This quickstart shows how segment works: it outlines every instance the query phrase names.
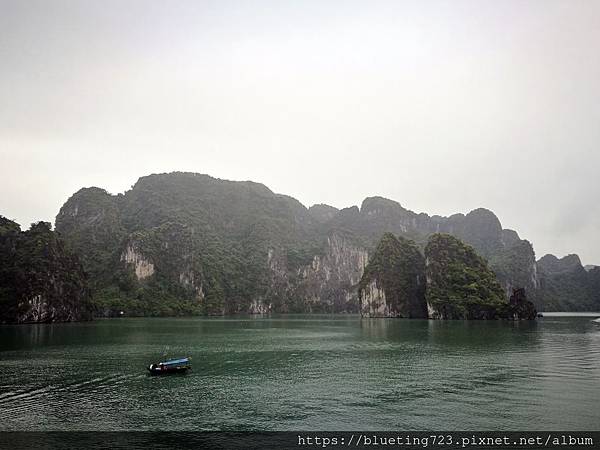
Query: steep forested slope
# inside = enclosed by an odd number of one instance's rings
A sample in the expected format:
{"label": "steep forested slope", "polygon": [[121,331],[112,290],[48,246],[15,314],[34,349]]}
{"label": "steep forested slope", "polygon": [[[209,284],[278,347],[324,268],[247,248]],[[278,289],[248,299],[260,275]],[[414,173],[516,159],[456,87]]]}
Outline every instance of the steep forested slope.
{"label": "steep forested slope", "polygon": [[28,231],[22,232],[16,223],[0,216],[0,323],[48,322],[85,320],[91,318],[92,306],[86,276],[77,256],[67,250],[62,242],[52,230],[49,223],[41,222],[32,225]]}

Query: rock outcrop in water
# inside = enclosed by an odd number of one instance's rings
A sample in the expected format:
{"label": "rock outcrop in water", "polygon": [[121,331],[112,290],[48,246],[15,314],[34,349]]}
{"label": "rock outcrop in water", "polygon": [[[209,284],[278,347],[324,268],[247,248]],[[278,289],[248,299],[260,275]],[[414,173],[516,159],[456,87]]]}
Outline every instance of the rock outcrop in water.
{"label": "rock outcrop in water", "polygon": [[473,248],[463,243],[459,239],[447,234],[434,234],[430,239],[425,249],[427,285],[426,297],[428,310],[430,318],[451,319],[494,319],[506,317],[508,304],[505,294],[496,277],[483,258],[477,254]]}
{"label": "rock outcrop in water", "polygon": [[386,231],[412,240],[423,249],[430,235],[440,232],[451,234],[472,246],[480,256],[487,259],[497,276],[507,300],[514,288],[524,288],[535,302],[539,291],[539,283],[533,247],[514,231],[504,229],[492,211],[480,209],[447,217],[418,214],[403,208],[399,203],[379,197],[366,198],[361,205],[339,210],[326,205],[317,205],[307,209],[293,198],[275,193],[259,183],[226,181],[194,173],[172,173],[142,177],[127,193],[114,196],[99,188],[81,189],[64,204],[56,219],[56,228],[79,256],[90,277],[94,300],[103,314],[109,315],[121,310],[129,314],[159,315],[288,312],[355,312],[359,311],[358,288],[368,257]]}
{"label": "rock outcrop in water", "polygon": [[469,246],[452,236],[444,234],[435,234],[431,236],[425,249],[426,261],[418,248],[412,241],[386,233],[380,241],[370,259],[359,286],[359,296],[361,303],[361,315],[371,317],[390,317],[452,319],[497,319],[534,320],[537,314],[535,307],[526,297],[524,288],[513,289],[510,302],[505,296],[496,276],[483,259]]}
{"label": "rock outcrop in water", "polygon": [[396,237],[390,233],[385,233],[376,248],[363,274],[359,287],[360,310],[362,315],[372,317],[427,318],[427,311],[425,297],[425,263],[424,259],[415,243],[402,237]]}
{"label": "rock outcrop in water", "polygon": [[535,320],[537,316],[537,312],[533,303],[527,300],[526,292],[524,288],[517,289],[514,289],[509,302],[508,318],[516,320]]}
{"label": "rock outcrop in water", "polygon": [[25,323],[48,322],[77,321],[90,319],[92,315],[92,306],[86,276],[77,256],[66,249],[63,243],[52,230],[49,223],[41,222],[32,225],[28,231],[22,232],[18,224],[0,216],[0,323]]}

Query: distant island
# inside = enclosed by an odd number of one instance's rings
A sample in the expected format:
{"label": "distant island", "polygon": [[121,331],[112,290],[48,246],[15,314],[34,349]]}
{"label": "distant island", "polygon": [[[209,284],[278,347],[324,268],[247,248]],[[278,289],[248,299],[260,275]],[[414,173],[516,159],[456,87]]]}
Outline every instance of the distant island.
{"label": "distant island", "polygon": [[292,197],[274,193],[261,183],[218,180],[207,175],[180,172],[142,177],[126,194],[112,195],[97,187],[82,189],[69,198],[57,214],[55,230],[42,221],[26,232],[10,220],[0,216],[0,323],[86,320],[94,316],[150,316],[288,313],[358,313],[370,317],[390,317],[460,319],[531,319],[537,311],[600,311],[600,266],[583,266],[576,254],[559,259],[549,254],[536,261],[533,246],[512,230],[503,229],[497,217],[489,210],[481,209],[445,217],[414,213],[391,200],[379,197],[366,198],[361,205],[339,210],[324,204],[307,208]]}

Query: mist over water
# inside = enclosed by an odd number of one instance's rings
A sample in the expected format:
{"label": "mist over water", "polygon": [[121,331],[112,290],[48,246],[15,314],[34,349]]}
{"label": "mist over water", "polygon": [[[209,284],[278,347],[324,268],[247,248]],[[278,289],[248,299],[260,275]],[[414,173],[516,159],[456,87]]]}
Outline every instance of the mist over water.
{"label": "mist over water", "polygon": [[[10,326],[0,326],[0,430],[352,430],[465,429],[482,430],[595,430],[600,422],[600,327],[591,322],[592,316],[547,316],[536,323],[405,320],[395,319],[365,319],[349,316],[280,316],[268,317],[120,319],[84,323]],[[145,367],[165,356],[192,356],[193,371],[185,376],[149,377]]]}

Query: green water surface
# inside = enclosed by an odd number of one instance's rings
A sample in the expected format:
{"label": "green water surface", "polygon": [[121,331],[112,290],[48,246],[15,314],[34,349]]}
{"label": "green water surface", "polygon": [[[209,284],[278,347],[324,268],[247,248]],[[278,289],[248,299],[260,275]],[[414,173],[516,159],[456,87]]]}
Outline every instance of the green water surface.
{"label": "green water surface", "polygon": [[[370,430],[600,430],[600,326],[590,320],[594,317],[549,315],[536,323],[488,321],[439,321],[365,318],[346,316],[295,316],[210,318],[134,318],[99,320],[87,323],[0,326],[0,430]],[[150,377],[145,366],[163,358],[165,353],[170,357],[192,356],[193,371],[185,376]]]}

